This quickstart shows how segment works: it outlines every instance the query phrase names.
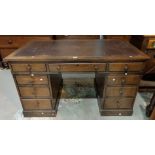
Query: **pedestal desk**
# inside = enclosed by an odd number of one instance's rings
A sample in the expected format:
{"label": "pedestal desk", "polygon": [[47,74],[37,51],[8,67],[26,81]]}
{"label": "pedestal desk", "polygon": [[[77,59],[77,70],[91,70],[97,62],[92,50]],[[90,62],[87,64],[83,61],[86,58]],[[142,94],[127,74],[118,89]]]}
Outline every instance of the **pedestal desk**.
{"label": "pedestal desk", "polygon": [[34,41],[17,50],[5,58],[4,61],[8,63],[15,81],[20,98],[23,108],[23,112],[24,116],[56,116],[60,97],[63,80],[62,77],[62,73],[71,72],[77,73],[86,72],[95,72],[94,84],[96,91],[96,96],[98,100],[99,110],[101,115],[132,115],[133,111],[133,107],[140,79],[143,72],[144,63],[149,57],[126,41],[116,40],[57,40],[55,41]]}

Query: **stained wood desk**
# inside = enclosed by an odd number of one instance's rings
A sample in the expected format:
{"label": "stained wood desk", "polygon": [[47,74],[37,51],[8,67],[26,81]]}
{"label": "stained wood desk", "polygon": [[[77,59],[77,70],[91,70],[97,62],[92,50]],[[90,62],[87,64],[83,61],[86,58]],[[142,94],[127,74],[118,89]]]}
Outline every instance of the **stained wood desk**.
{"label": "stained wood desk", "polygon": [[9,65],[18,90],[23,109],[24,116],[56,116],[61,90],[63,80],[62,75],[63,72],[94,72],[95,74],[94,84],[96,89],[96,94],[101,115],[132,115],[134,103],[140,79],[143,72],[144,63],[149,57],[133,46],[130,43],[118,40],[62,40],[58,41],[34,41],[19,49],[4,59]]}

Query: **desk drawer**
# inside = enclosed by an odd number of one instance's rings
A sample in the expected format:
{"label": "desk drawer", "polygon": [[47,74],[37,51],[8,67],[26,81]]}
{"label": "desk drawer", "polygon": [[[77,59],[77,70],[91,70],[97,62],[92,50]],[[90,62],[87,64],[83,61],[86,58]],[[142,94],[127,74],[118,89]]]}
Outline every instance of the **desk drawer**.
{"label": "desk drawer", "polygon": [[24,87],[19,87],[20,96],[23,97],[50,97],[50,91],[48,87],[44,86],[35,86],[31,87],[28,86]]}
{"label": "desk drawer", "polygon": [[105,100],[105,104],[104,102],[103,108],[108,109],[120,109],[118,108],[122,109],[126,108],[127,109],[131,109],[133,106],[134,98],[108,98]]}
{"label": "desk drawer", "polygon": [[107,87],[106,90],[106,96],[109,97],[123,96],[130,97],[134,97],[135,96],[137,91],[137,87]]}
{"label": "desk drawer", "polygon": [[90,72],[93,71],[91,72],[98,71],[105,71],[105,68],[106,64],[102,64],[104,63],[100,64],[59,64],[61,65],[57,64],[51,64],[50,63],[49,68],[51,72],[55,71],[58,72],[56,71],[69,72],[79,72],[86,71]]}
{"label": "desk drawer", "polygon": [[24,72],[32,72],[30,71],[39,72],[46,71],[46,65],[44,64],[11,64],[12,70],[15,72],[21,72],[19,71]]}
{"label": "desk drawer", "polygon": [[41,75],[36,75],[32,76],[28,75],[16,75],[15,78],[18,84],[48,84],[48,80],[47,76]]}
{"label": "desk drawer", "polygon": [[136,63],[132,62],[134,63],[110,63],[109,66],[109,71],[126,71],[124,72],[133,71],[142,71],[144,67],[144,64],[142,63]]}
{"label": "desk drawer", "polygon": [[47,99],[37,99],[39,100],[33,99],[22,99],[22,101],[21,99],[24,110],[47,110],[52,109],[52,104],[51,100]]}
{"label": "desk drawer", "polygon": [[110,85],[135,85],[139,84],[140,78],[140,76],[138,75],[126,75],[128,76],[122,75],[109,75],[107,78],[107,84]]}

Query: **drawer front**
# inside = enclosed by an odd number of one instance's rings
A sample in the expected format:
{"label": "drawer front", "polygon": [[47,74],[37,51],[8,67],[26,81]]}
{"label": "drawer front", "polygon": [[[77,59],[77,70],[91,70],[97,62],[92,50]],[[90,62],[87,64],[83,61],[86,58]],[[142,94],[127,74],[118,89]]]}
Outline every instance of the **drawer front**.
{"label": "drawer front", "polygon": [[132,98],[107,98],[105,101],[104,105],[102,106],[106,109],[120,109],[118,108],[122,109],[120,108],[124,109],[126,108],[127,109],[131,109],[133,106],[134,99]]}
{"label": "drawer front", "polygon": [[137,91],[137,87],[107,87],[106,90],[106,96],[109,97],[115,97],[119,96],[134,97],[135,96]]}
{"label": "drawer front", "polygon": [[49,36],[44,36],[40,35],[42,36],[0,36],[0,47],[1,45],[4,46],[16,46],[20,47],[29,42],[33,40],[51,40],[51,37]]}
{"label": "drawer front", "polygon": [[37,99],[39,100],[33,99],[22,99],[22,101],[21,99],[24,110],[47,110],[52,109],[52,105],[51,102],[52,104],[51,100],[47,99]]}
{"label": "drawer front", "polygon": [[7,48],[9,49],[5,48],[7,49],[0,49],[0,54],[2,58],[4,58],[16,50],[17,49],[11,48],[12,49]]}
{"label": "drawer front", "polygon": [[28,87],[19,87],[20,96],[23,97],[50,97],[50,92],[48,87],[42,86],[36,86],[30,87],[26,86]]}
{"label": "drawer front", "polygon": [[109,75],[107,78],[107,84],[110,85],[135,85],[139,84],[140,78],[140,76],[138,75],[126,75],[128,76],[122,75]]}
{"label": "drawer front", "polygon": [[16,38],[17,37],[7,36],[0,36],[0,47],[1,45],[4,46],[12,46],[17,45]]}
{"label": "drawer front", "polygon": [[48,80],[47,76],[36,75],[32,76],[28,75],[16,75],[15,78],[18,84],[48,84]]}
{"label": "drawer front", "polygon": [[144,64],[142,63],[136,63],[132,62],[134,63],[113,63],[109,64],[109,71],[121,71],[125,72],[132,71],[142,71],[144,67]]}
{"label": "drawer front", "polygon": [[24,72],[30,72],[33,71],[35,72],[39,71],[37,72],[46,71],[46,65],[44,64],[11,64],[12,70],[15,72],[21,72],[19,71]]}
{"label": "drawer front", "polygon": [[97,71],[105,71],[105,68],[106,64],[59,64],[61,65],[57,64],[51,64],[50,63],[49,68],[51,72],[55,71],[54,72],[60,71],[67,72],[78,72],[87,71],[91,72],[92,70],[92,72]]}

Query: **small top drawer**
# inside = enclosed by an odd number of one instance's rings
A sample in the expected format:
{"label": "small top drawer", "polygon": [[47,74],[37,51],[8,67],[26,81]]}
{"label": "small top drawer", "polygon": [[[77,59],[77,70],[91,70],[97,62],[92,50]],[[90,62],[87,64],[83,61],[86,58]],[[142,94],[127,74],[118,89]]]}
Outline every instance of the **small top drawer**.
{"label": "small top drawer", "polygon": [[131,71],[142,71],[144,67],[144,64],[142,63],[136,63],[132,62],[134,63],[110,63],[109,66],[109,71],[122,71],[126,72]]}
{"label": "small top drawer", "polygon": [[115,97],[117,98],[108,98],[106,99],[104,104],[103,107],[103,108],[110,109],[131,109],[133,107],[134,99],[135,98],[119,98]]}
{"label": "small top drawer", "polygon": [[11,64],[12,71],[17,72],[21,72],[19,71],[24,72],[29,72],[34,71],[35,72],[46,71],[46,65],[44,64]]}
{"label": "small top drawer", "polygon": [[13,46],[17,45],[17,43],[16,38],[18,37],[6,36],[0,36],[0,46]]}
{"label": "small top drawer", "polygon": [[101,64],[97,63],[99,64],[94,63],[88,64],[83,63],[82,65],[82,63],[76,64],[72,63],[69,63],[65,64],[49,64],[49,68],[51,72],[54,71],[70,72],[78,72],[87,71],[91,72],[100,71],[105,71],[105,68],[106,64],[102,63]]}

